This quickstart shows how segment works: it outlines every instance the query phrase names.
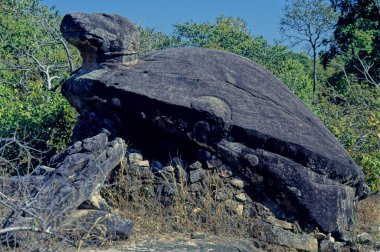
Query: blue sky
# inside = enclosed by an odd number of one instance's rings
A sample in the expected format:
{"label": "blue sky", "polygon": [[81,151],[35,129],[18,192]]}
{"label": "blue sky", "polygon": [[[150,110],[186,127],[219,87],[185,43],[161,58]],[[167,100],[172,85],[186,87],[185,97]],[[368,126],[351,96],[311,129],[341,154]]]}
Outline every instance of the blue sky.
{"label": "blue sky", "polygon": [[183,23],[187,21],[204,22],[215,22],[216,18],[222,15],[226,16],[241,17],[247,22],[249,28],[253,35],[258,36],[262,36],[270,42],[273,43],[275,39],[280,39],[279,28],[279,22],[285,2],[285,0],[42,0],[42,3],[48,6],[55,5],[61,14],[78,11],[91,13],[96,12],[115,13],[126,17],[136,24],[154,28],[165,33],[169,33],[173,30],[172,25],[176,23]]}

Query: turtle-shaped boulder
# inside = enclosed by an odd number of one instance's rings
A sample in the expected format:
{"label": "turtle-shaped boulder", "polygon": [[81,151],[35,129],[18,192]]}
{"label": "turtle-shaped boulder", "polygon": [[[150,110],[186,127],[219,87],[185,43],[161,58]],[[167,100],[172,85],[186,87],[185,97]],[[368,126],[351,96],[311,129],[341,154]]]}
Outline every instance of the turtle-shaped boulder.
{"label": "turtle-shaped boulder", "polygon": [[363,173],[341,145],[315,115],[280,81],[261,66],[243,57],[223,51],[191,47],[185,48],[173,48],[149,53],[138,58],[138,30],[130,21],[117,15],[72,13],[65,16],[61,25],[63,36],[80,50],[84,61],[82,69],[63,84],[62,91],[72,105],[76,107],[82,118],[76,129],[85,135],[86,127],[97,125],[131,140],[144,139],[159,151],[162,145],[159,135],[178,139],[185,149],[194,147],[219,155],[223,160],[242,172],[252,180],[252,186],[261,186],[266,194],[275,199],[280,207],[304,224],[309,224],[326,232],[345,231],[351,223],[356,201],[367,194]]}

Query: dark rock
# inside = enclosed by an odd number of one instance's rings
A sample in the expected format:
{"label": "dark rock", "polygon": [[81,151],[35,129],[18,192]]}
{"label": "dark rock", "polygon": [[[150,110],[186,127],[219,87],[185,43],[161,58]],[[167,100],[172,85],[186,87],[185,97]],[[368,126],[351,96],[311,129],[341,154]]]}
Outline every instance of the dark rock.
{"label": "dark rock", "polygon": [[[277,206],[289,215],[297,216],[305,226],[317,226],[324,232],[349,229],[356,201],[368,193],[363,173],[341,145],[305,105],[274,76],[252,61],[230,53],[202,48],[175,48],[149,53],[137,61],[136,29],[128,21],[116,16],[101,14],[89,14],[74,13],[65,16],[60,29],[68,41],[78,47],[84,59],[84,69],[64,83],[61,91],[84,118],[93,113],[112,121],[117,135],[125,138],[137,145],[144,146],[149,154],[166,156],[170,153],[179,153],[194,157],[200,148],[218,155],[234,169],[240,169],[247,178],[254,182],[258,176],[263,178],[262,188]],[[115,44],[123,44],[120,48]]]}
{"label": "dark rock", "polygon": [[[93,137],[74,144],[62,152],[52,157],[50,163],[55,164],[53,172],[46,176],[39,182],[38,187],[30,188],[29,195],[23,195],[33,199],[25,211],[28,213],[33,213],[38,216],[44,216],[49,219],[45,228],[53,228],[74,210],[98,191],[100,186],[106,180],[108,175],[120,162],[124,156],[126,151],[126,146],[123,140],[119,138],[109,142],[107,135],[102,133]],[[6,224],[11,226],[11,223]]]}
{"label": "dark rock", "polygon": [[81,141],[82,140],[96,135],[100,133],[105,133],[112,138],[116,137],[117,133],[116,134],[115,126],[112,120],[108,119],[93,112],[88,113],[90,114],[82,114],[79,119],[74,128],[72,138],[73,142]]}
{"label": "dark rock", "polygon": [[245,193],[239,193],[234,195],[235,200],[239,201],[240,202],[245,202],[247,200],[246,195]]}
{"label": "dark rock", "polygon": [[[257,156],[260,161],[259,165],[255,165],[255,169],[260,173],[264,175],[264,183],[267,183],[268,193],[273,193],[273,187],[281,188],[282,195],[288,195],[282,198],[281,194],[273,194],[273,197],[277,197],[284,205],[288,205],[287,211],[299,216],[303,216],[302,207],[308,209],[309,215],[322,230],[333,231],[340,227],[348,227],[351,223],[351,217],[348,211],[353,211],[356,189],[347,185],[344,185],[335,180],[322,176],[310,169],[280,155],[260,149],[255,150],[248,148],[241,144],[224,141],[219,143],[219,148],[225,152],[230,152],[230,157],[234,160],[239,160],[249,166],[252,159],[246,160],[247,154]],[[243,170],[248,177],[253,170]],[[294,206],[299,204],[300,208],[289,208],[289,206]],[[340,218],[345,215],[347,218]]]}
{"label": "dark rock", "polygon": [[196,170],[192,170],[189,172],[190,174],[189,178],[191,183],[195,183],[204,179],[206,175],[205,176],[205,171],[202,169],[198,169]]}
{"label": "dark rock", "polygon": [[169,165],[170,166],[165,166],[163,169],[163,171],[172,173],[176,170],[175,169],[173,166]]}
{"label": "dark rock", "polygon": [[216,200],[220,201],[224,201],[228,199],[228,194],[224,191],[217,191],[215,194],[215,196]]}
{"label": "dark rock", "polygon": [[157,173],[162,172],[164,167],[161,162],[157,161],[154,161],[152,164],[152,171],[153,173]]}
{"label": "dark rock", "polygon": [[124,240],[128,238],[131,234],[133,227],[133,222],[129,220],[124,219],[120,216],[118,214],[105,211],[91,210],[79,210],[75,212],[69,218],[63,225],[63,227],[71,232],[66,235],[71,236],[74,232],[82,237],[90,237],[92,240],[95,237],[105,237],[114,240]]}
{"label": "dark rock", "polygon": [[190,171],[191,170],[195,170],[202,169],[202,164],[198,161],[194,163],[189,166]]}
{"label": "dark rock", "polygon": [[319,251],[324,252],[340,252],[341,250],[340,245],[328,240],[321,240],[319,244]]}
{"label": "dark rock", "polygon": [[244,181],[240,179],[236,178],[233,178],[230,182],[230,184],[238,189],[243,189],[244,187]]}
{"label": "dark rock", "polygon": [[31,175],[38,176],[45,176],[53,172],[54,170],[55,169],[47,166],[40,165],[36,167],[31,174]]}
{"label": "dark rock", "polygon": [[122,64],[127,65],[132,64],[136,62],[139,48],[139,36],[138,29],[130,22],[123,17],[117,15],[73,13],[65,16],[60,27],[64,38],[72,44],[80,48],[81,55],[83,59],[83,64],[82,68],[86,69],[91,68],[100,64],[105,64],[109,66],[118,65]]}
{"label": "dark rock", "polygon": [[175,157],[172,159],[172,163],[174,167],[174,171],[177,182],[182,183],[186,182],[187,180],[187,173],[184,168],[186,166],[186,162],[177,157]]}
{"label": "dark rock", "polygon": [[91,197],[80,204],[77,209],[82,210],[95,210],[106,211],[111,212],[112,210],[111,208],[100,194],[101,193],[97,193],[92,195],[91,196]]}
{"label": "dark rock", "polygon": [[141,161],[143,160],[143,156],[139,153],[131,153],[128,155],[128,159],[131,164],[134,163],[138,162],[136,161]]}
{"label": "dark rock", "polygon": [[288,248],[292,248],[297,250],[306,251],[313,251],[318,252],[318,243],[316,239],[309,235],[305,234],[295,234],[288,230],[283,229],[279,227],[270,225],[269,223],[259,222],[252,227],[252,236],[260,239],[261,240],[271,244],[275,244],[285,246]]}
{"label": "dark rock", "polygon": [[136,166],[138,167],[134,167],[136,170],[135,177],[136,175],[139,179],[146,180],[152,180],[154,177],[154,175],[148,168],[144,167]]}
{"label": "dark rock", "polygon": [[0,192],[9,197],[25,197],[25,192],[29,192],[32,191],[41,186],[44,180],[45,176],[12,176],[10,177],[0,177]]}
{"label": "dark rock", "polygon": [[224,165],[219,166],[217,170],[218,173],[220,177],[225,178],[230,178],[233,174],[232,170],[229,166],[222,164]]}
{"label": "dark rock", "polygon": [[222,160],[221,160],[218,158],[214,156],[209,160],[207,161],[207,165],[208,167],[206,168],[210,169],[214,169],[222,166],[223,164]]}
{"label": "dark rock", "polygon": [[204,190],[204,189],[200,183],[192,183],[194,184],[190,184],[189,188],[189,192],[200,192]]}

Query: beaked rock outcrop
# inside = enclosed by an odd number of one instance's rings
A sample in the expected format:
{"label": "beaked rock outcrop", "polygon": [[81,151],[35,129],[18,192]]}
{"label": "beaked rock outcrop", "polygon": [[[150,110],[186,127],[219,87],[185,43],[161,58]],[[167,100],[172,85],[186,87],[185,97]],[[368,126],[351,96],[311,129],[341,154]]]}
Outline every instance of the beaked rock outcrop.
{"label": "beaked rock outcrop", "polygon": [[245,58],[228,52],[199,48],[173,48],[149,53],[138,58],[138,30],[131,22],[117,15],[72,13],[65,16],[60,27],[65,39],[79,49],[83,58],[83,67],[62,86],[62,92],[81,115],[81,120],[77,125],[74,137],[78,140],[94,135],[105,127],[112,135],[120,137],[146,151],[151,157],[164,156],[177,151],[193,159],[198,152],[216,154],[225,162],[243,173],[251,182],[249,186],[264,194],[268,206],[280,217],[289,221],[298,221],[303,227],[312,226],[337,236],[351,225],[356,202],[368,193],[363,173],[342,146],[316,116],[279,80],[259,65]]}

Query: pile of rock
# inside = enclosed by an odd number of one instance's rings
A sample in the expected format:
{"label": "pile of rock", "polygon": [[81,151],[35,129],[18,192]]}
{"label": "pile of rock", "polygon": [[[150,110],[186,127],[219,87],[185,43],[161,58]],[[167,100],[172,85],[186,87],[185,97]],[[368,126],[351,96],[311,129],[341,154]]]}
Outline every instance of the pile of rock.
{"label": "pile of rock", "polygon": [[[124,197],[128,198],[135,203],[141,200],[141,204],[146,203],[145,196],[151,199],[151,204],[162,204],[157,209],[163,208],[169,215],[171,206],[178,200],[185,204],[190,205],[187,218],[191,218],[191,214],[203,218],[208,216],[201,216],[208,211],[216,214],[217,207],[225,214],[221,214],[219,222],[223,222],[223,218],[235,216],[229,224],[232,229],[245,224],[243,235],[250,238],[255,247],[267,250],[272,248],[297,249],[308,251],[317,251],[318,243],[313,234],[304,233],[297,224],[277,219],[268,208],[252,199],[249,187],[249,182],[241,178],[241,174],[233,170],[215,155],[210,156],[208,160],[198,160],[189,164],[184,160],[177,157],[172,158],[170,162],[164,165],[159,161],[150,162],[145,160],[139,150],[130,149],[130,153],[126,155],[121,170],[118,175],[118,187],[125,188]],[[194,232],[191,237],[197,239],[205,237],[208,230],[202,232]],[[208,210],[203,203],[206,199],[211,200]],[[176,226],[175,230],[183,232],[185,228]]]}
{"label": "pile of rock", "polygon": [[150,164],[149,160],[144,160],[140,151],[132,149],[123,162],[125,163],[124,170],[120,172],[124,175],[119,178],[118,184],[127,189],[131,197],[137,198],[143,195],[160,199],[165,206],[171,205],[175,197],[186,190],[186,194],[191,196],[195,200],[205,197],[207,194],[211,194],[213,199],[220,202],[226,202],[230,211],[243,215],[244,203],[252,201],[243,189],[249,183],[244,181],[239,177],[234,177],[233,173],[231,168],[214,155],[206,162],[196,161],[190,164],[178,157],[172,158],[165,166],[159,161],[154,161]]}

